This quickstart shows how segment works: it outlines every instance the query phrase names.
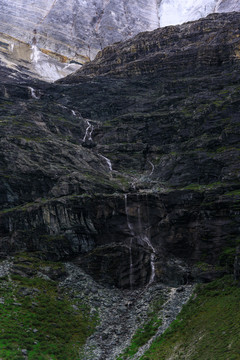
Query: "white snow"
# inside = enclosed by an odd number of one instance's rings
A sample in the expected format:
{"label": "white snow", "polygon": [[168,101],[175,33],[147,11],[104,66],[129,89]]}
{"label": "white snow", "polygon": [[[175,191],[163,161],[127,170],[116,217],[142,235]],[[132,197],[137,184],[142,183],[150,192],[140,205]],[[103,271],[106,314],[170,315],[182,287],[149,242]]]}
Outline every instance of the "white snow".
{"label": "white snow", "polygon": [[161,27],[171,25],[181,24],[185,22],[200,19],[198,18],[204,17],[211,13],[215,11],[216,5],[219,1],[215,0],[162,0],[159,8],[159,12],[160,24]]}

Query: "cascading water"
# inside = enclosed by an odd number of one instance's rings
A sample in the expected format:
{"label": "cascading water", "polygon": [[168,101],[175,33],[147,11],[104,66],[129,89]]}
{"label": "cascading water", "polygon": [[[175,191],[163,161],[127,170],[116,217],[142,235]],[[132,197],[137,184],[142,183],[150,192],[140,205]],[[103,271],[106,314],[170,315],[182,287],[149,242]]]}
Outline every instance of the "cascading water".
{"label": "cascading water", "polygon": [[112,166],[110,159],[109,159],[106,157],[100,154],[98,155],[101,157],[106,161],[110,171],[111,173],[113,171]]}
{"label": "cascading water", "polygon": [[156,273],[155,266],[155,260],[156,252],[151,242],[150,229],[151,228],[149,218],[148,205],[147,208],[147,223],[144,227],[141,218],[141,205],[138,200],[137,213],[137,226],[133,226],[129,219],[129,212],[127,198],[127,194],[125,194],[125,210],[127,221],[127,226],[130,232],[131,238],[129,248],[129,257],[130,255],[129,264],[130,264],[129,275],[130,289],[132,289],[134,280],[133,273],[133,264],[132,247],[133,239],[135,239],[137,243],[141,244],[143,246],[147,247],[150,253],[150,257],[151,273],[148,284],[149,285],[154,282]]}
{"label": "cascading water", "polygon": [[[129,263],[129,278],[130,288],[132,291],[133,285],[133,265],[132,248],[132,237],[133,236],[131,236],[130,244],[129,249],[129,258],[130,256]],[[128,210],[127,199],[127,194],[124,195],[125,199],[125,211],[127,219],[127,224],[128,228],[130,231],[131,235],[132,235],[133,235],[133,229],[130,223],[129,218]]]}
{"label": "cascading water", "polygon": [[30,89],[31,97],[35,99],[39,99],[39,97],[36,93],[35,89],[31,87],[28,87],[29,91]]}
{"label": "cascading water", "polygon": [[133,286],[133,264],[132,249],[132,239],[131,237],[129,250],[130,260],[130,271],[129,276],[130,290],[132,290]]}
{"label": "cascading water", "polygon": [[86,118],[85,120],[87,124],[87,126],[83,140],[83,142],[86,142],[86,140],[91,141],[92,141],[92,133],[94,129],[93,125],[91,125],[89,121]]}
{"label": "cascading water", "polygon": [[149,160],[148,159],[148,163],[151,165],[152,169],[150,174],[149,175],[150,177],[153,173],[155,168],[153,163]]}
{"label": "cascading water", "polygon": [[143,242],[147,245],[151,252],[150,258],[151,270],[151,275],[149,280],[149,284],[150,284],[154,281],[155,277],[155,265],[154,260],[155,262],[155,256],[156,252],[151,242],[150,238],[150,234],[149,213],[148,216],[148,225],[144,230],[143,228],[141,218],[141,208],[139,203],[138,206],[138,211],[137,209],[138,215],[138,232],[139,232],[138,236],[139,240]]}

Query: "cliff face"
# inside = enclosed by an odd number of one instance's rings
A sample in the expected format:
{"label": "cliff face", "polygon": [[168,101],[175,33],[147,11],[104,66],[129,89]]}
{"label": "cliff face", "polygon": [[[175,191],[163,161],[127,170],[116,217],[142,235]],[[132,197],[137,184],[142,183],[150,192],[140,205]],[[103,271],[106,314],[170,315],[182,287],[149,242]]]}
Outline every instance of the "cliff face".
{"label": "cliff face", "polygon": [[88,56],[93,59],[98,51],[108,45],[131,37],[142,31],[153,30],[160,26],[173,25],[197,19],[213,12],[221,12],[240,11],[240,6],[238,0],[213,0],[209,1],[203,0],[183,2],[179,0],[150,0],[146,1],[140,0],[92,0],[88,1],[70,0],[42,0],[37,2],[31,0],[12,2],[0,0],[0,31],[31,44],[36,41],[39,47],[72,57],[77,54]]}
{"label": "cliff face", "polygon": [[54,260],[72,259],[98,281],[124,288],[134,288],[157,281],[164,281],[170,284],[180,284],[195,280],[205,281],[232,270],[233,263],[227,254],[232,254],[239,240],[240,217],[239,212],[239,55],[239,14],[215,14],[197,22],[141,34],[130,40],[107,48],[91,63],[83,67],[80,71],[57,84],[49,85],[22,79],[17,85],[8,68],[9,77],[6,83],[6,69],[2,68],[0,120],[1,204],[0,235],[2,257],[17,251],[37,251],[40,257]]}
{"label": "cliff face", "polygon": [[[97,51],[108,44],[128,38],[143,30],[152,30],[159,25],[157,8],[159,3],[155,0],[151,0],[147,2],[141,0],[127,1],[106,0],[88,1],[68,0],[66,1],[58,0],[35,2],[30,1],[13,3],[3,0],[1,0],[0,5],[1,14],[0,17],[1,24],[0,31],[11,35],[31,43],[33,38],[35,38],[40,47],[47,48],[66,55],[72,55],[76,53],[80,53],[84,55],[94,57]],[[36,33],[32,32],[36,29]]]}
{"label": "cliff face", "polygon": [[[24,42],[5,34],[0,33],[0,63],[6,68],[10,69],[9,74],[10,76],[15,78],[15,81],[19,80],[36,78],[45,81],[51,82],[68,75],[80,68],[82,63],[90,59],[81,56],[70,58],[57,53],[52,52],[48,50],[39,48],[35,45],[29,45],[28,43]],[[3,81],[7,82],[7,78]]]}

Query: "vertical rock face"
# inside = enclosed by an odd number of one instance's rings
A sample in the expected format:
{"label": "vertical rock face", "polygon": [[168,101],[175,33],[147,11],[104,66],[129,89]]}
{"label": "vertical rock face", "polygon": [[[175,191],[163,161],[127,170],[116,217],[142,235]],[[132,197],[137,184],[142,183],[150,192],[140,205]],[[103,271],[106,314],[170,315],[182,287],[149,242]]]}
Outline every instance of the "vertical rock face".
{"label": "vertical rock face", "polygon": [[72,259],[99,281],[124,288],[135,288],[157,281],[181,284],[196,279],[206,281],[227,271],[226,265],[231,261],[233,271],[233,261],[225,258],[234,251],[239,239],[240,213],[239,205],[240,193],[239,131],[240,103],[239,87],[240,77],[240,32],[239,27],[240,13],[214,14],[193,23],[159,29],[149,33],[142,33],[130,40],[110,46],[101,52],[96,59],[68,78],[51,85],[27,80],[20,82],[15,80],[13,70],[1,66],[0,105],[0,249],[2,257],[17,251],[36,251],[42,257],[53,260]]}
{"label": "vertical rock face", "polygon": [[66,0],[16,1],[0,0],[0,31],[32,44],[35,40],[39,46],[71,57],[76,53],[93,58],[99,50],[108,45],[131,37],[142,31],[149,31],[159,27],[198,19],[212,12],[240,11],[240,3],[236,0],[200,0],[196,1],[192,0],[185,1],[175,0],[93,0]]}
{"label": "vertical rock face", "polygon": [[79,62],[83,62],[87,60],[82,57],[78,58],[78,62],[56,53],[44,49],[40,49],[37,45],[30,45],[22,41],[20,41],[8,35],[0,33],[0,62],[10,69],[15,71],[12,75],[17,79],[31,78],[34,77],[46,81],[52,82],[70,74],[80,68],[81,66]]}

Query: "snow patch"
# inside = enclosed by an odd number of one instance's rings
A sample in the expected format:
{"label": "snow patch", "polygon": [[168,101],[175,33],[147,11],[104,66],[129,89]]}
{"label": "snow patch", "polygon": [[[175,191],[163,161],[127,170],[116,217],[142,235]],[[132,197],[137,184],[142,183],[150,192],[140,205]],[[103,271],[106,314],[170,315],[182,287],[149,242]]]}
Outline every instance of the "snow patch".
{"label": "snow patch", "polygon": [[162,0],[159,8],[159,12],[160,24],[161,27],[171,25],[181,24],[185,22],[190,21],[196,20],[206,16],[210,13],[214,12],[216,5],[217,0],[184,0],[186,1],[178,0]]}

